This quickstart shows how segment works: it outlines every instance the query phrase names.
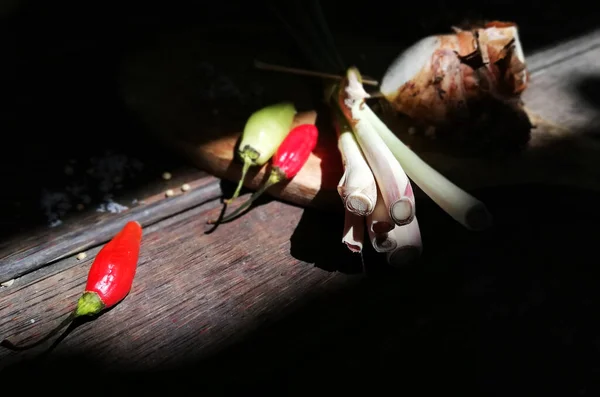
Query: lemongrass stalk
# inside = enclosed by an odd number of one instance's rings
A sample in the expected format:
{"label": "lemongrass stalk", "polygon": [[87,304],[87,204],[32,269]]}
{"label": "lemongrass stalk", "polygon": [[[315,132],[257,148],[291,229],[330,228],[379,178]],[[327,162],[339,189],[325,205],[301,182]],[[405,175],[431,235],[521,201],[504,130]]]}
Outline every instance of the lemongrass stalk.
{"label": "lemongrass stalk", "polygon": [[422,240],[418,221],[416,217],[414,217],[411,223],[404,225],[395,227],[392,231],[388,233],[388,238],[392,240],[396,243],[396,247],[392,250],[386,253],[387,262],[394,267],[401,267],[412,263],[418,259],[422,252]]}
{"label": "lemongrass stalk", "polygon": [[398,138],[376,114],[365,103],[364,110],[367,119],[374,126],[377,133],[382,139],[414,183],[438,205],[454,219],[470,230],[478,231],[486,229],[492,225],[492,217],[483,203],[456,185],[430,166]]}
{"label": "lemongrass stalk", "polygon": [[345,214],[343,234],[342,242],[346,245],[349,250],[355,253],[359,253],[362,252],[364,236],[364,225],[365,221],[364,217],[356,215],[349,211],[345,209]]}
{"label": "lemongrass stalk", "polygon": [[335,114],[336,129],[338,136],[338,149],[341,155],[344,168],[344,172],[338,184],[337,190],[347,210],[359,216],[366,216],[372,213],[375,207],[377,200],[377,186],[372,172],[353,134],[352,129],[343,115],[338,111],[334,110]]}
{"label": "lemongrass stalk", "polygon": [[374,175],[384,201],[394,222],[399,225],[410,223],[414,217],[415,209],[414,199],[406,196],[407,190],[412,190],[408,177],[399,163],[366,116],[364,99],[369,97],[361,83],[359,71],[354,68],[350,68],[347,75],[348,83],[345,92],[347,96],[340,105],[346,107],[352,120],[355,136]]}
{"label": "lemongrass stalk", "polygon": [[376,204],[374,210],[371,214],[367,216],[367,227],[368,231],[377,234],[384,234],[394,229],[395,223],[391,217],[389,212],[383,199],[379,188],[377,188],[377,197]]}

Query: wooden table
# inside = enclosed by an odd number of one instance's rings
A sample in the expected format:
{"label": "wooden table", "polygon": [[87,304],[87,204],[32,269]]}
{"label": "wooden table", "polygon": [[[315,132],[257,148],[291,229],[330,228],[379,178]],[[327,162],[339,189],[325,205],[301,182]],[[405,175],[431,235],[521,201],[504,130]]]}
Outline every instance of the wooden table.
{"label": "wooden table", "polygon": [[[95,375],[118,380],[135,392],[182,385],[202,393],[209,391],[242,391],[244,396],[269,390],[293,394],[314,390],[320,385],[341,388],[397,391],[418,387],[421,391],[469,389],[506,395],[517,386],[524,394],[553,390],[562,395],[593,394],[600,378],[600,327],[597,320],[600,302],[597,248],[600,212],[596,209],[598,194],[538,185],[476,191],[497,219],[494,230],[476,235],[463,230],[432,203],[424,200],[419,209],[425,250],[422,260],[415,268],[393,271],[366,252],[364,268],[360,257],[349,254],[341,244],[341,216],[266,199],[242,217],[211,232],[205,222],[221,212],[220,196],[232,186],[190,166],[182,166],[169,181],[159,180],[137,193],[141,203],[119,214],[86,214],[56,229],[43,229],[28,237],[4,242],[0,256],[0,282],[15,280],[0,289],[0,337],[23,341],[36,338],[58,324],[71,310],[82,289],[93,257],[104,243],[129,219],[139,219],[145,228],[138,270],[131,294],[114,309],[70,331],[47,356],[39,357],[41,350],[19,353],[0,350],[3,386],[15,379],[30,379],[23,389],[66,387],[71,380]],[[549,120],[585,134],[599,133],[600,33],[594,32],[578,39],[528,56],[533,81],[525,96],[526,105]],[[188,182],[193,188],[184,194],[178,188]],[[177,194],[167,199],[163,190],[172,188]],[[85,260],[75,258],[80,251],[88,253]]]}

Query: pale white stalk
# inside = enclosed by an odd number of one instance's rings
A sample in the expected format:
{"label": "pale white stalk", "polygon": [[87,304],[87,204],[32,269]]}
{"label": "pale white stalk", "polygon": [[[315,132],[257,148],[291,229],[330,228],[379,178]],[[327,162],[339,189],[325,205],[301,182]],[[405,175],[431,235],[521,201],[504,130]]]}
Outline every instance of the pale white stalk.
{"label": "pale white stalk", "polygon": [[377,199],[375,207],[373,212],[366,217],[368,231],[377,234],[382,234],[386,233],[390,231],[394,228],[395,224],[391,217],[387,207],[381,195],[379,188],[377,188]]}
{"label": "pale white stalk", "polygon": [[396,247],[392,250],[386,253],[386,258],[389,264],[395,267],[401,267],[412,263],[418,259],[422,252],[422,240],[418,221],[416,217],[414,217],[411,223],[400,226],[396,226],[393,230],[388,233],[388,239],[395,241]]}
{"label": "pale white stalk", "polygon": [[344,169],[344,173],[339,182],[337,189],[346,209],[355,214],[361,216],[367,216],[373,212],[377,199],[377,186],[372,172],[355,138],[351,128],[348,123],[342,115],[337,112],[336,117],[338,136],[338,149],[342,158]]}
{"label": "pale white stalk", "polygon": [[346,209],[345,214],[343,236],[342,242],[346,245],[349,250],[355,253],[360,253],[363,247],[364,233],[364,228],[365,218],[357,215],[353,213]]}
{"label": "pale white stalk", "polygon": [[408,223],[413,219],[415,210],[414,199],[406,196],[408,191],[412,191],[408,177],[400,164],[386,145],[366,116],[364,100],[368,95],[364,90],[360,82],[358,72],[351,69],[347,72],[349,83],[346,89],[347,97],[343,105],[349,109],[356,138],[372,171],[384,201],[392,219],[396,224],[400,225]]}
{"label": "pale white stalk", "polygon": [[363,109],[367,119],[374,126],[377,133],[382,139],[414,183],[450,216],[470,230],[479,231],[490,227],[492,223],[492,217],[483,203],[456,185],[430,166],[400,140],[374,112],[365,104]]}

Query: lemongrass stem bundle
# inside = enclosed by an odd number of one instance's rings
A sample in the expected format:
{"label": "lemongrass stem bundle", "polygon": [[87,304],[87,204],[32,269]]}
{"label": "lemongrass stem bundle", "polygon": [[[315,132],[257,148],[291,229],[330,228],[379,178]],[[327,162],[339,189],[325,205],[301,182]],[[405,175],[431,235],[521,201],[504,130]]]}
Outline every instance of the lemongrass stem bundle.
{"label": "lemongrass stem bundle", "polygon": [[422,252],[422,240],[418,221],[416,217],[414,217],[411,223],[400,226],[396,226],[393,230],[388,233],[388,239],[393,240],[397,246],[386,254],[386,258],[389,264],[395,267],[401,267],[412,263],[418,259]]}
{"label": "lemongrass stem bundle", "polygon": [[412,190],[408,177],[399,163],[366,116],[364,99],[369,97],[360,81],[360,75],[356,69],[352,68],[348,70],[348,84],[345,90],[347,97],[341,105],[349,109],[356,138],[374,175],[384,201],[394,222],[399,225],[410,223],[414,217],[415,209],[414,198],[406,196]]}
{"label": "lemongrass stem bundle", "polygon": [[365,103],[363,112],[378,134],[382,139],[414,183],[450,216],[470,230],[479,231],[490,227],[492,223],[492,217],[483,203],[453,183],[429,165],[399,139],[375,113]]}
{"label": "lemongrass stem bundle", "polygon": [[344,116],[339,111],[335,111],[335,116],[336,128],[338,135],[338,148],[343,162],[344,172],[338,184],[337,190],[347,210],[359,216],[366,216],[372,213],[375,207],[377,200],[377,186],[372,172],[355,138],[351,128]]}
{"label": "lemongrass stem bundle", "polygon": [[374,210],[371,214],[366,217],[368,231],[378,234],[384,234],[394,229],[395,223],[392,219],[389,212],[383,199],[379,188],[377,188],[377,199],[376,204]]}
{"label": "lemongrass stem bundle", "polygon": [[364,233],[364,227],[365,221],[364,217],[355,214],[346,209],[345,213],[343,235],[342,241],[347,247],[351,251],[355,253],[360,253],[363,247]]}

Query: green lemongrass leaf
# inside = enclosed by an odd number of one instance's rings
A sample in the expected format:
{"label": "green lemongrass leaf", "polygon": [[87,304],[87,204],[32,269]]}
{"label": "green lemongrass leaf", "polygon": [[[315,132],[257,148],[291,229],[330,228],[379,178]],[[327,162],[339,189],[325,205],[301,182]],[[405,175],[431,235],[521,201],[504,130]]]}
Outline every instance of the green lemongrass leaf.
{"label": "green lemongrass leaf", "polygon": [[398,161],[412,181],[439,206],[454,219],[470,230],[478,231],[486,229],[492,225],[492,218],[484,204],[449,180],[428,164],[412,150],[402,142],[372,110],[369,106],[365,104],[363,110],[366,117]]}

